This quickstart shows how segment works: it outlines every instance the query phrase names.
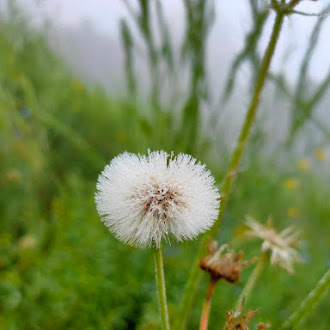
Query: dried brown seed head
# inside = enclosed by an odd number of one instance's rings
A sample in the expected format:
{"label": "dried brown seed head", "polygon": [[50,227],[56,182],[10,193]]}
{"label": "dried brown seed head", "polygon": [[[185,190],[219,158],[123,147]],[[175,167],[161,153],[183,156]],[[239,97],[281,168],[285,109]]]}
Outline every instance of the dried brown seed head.
{"label": "dried brown seed head", "polygon": [[[237,311],[231,310],[226,313],[226,319],[225,330],[234,330],[238,329],[245,330],[249,330],[249,324],[254,316],[258,313],[259,309],[255,310],[251,310],[249,311],[245,314],[241,316],[241,312]],[[259,323],[256,329],[259,330],[267,329],[271,325],[268,323]]]}
{"label": "dried brown seed head", "polygon": [[233,283],[238,281],[241,271],[245,268],[251,263],[257,261],[254,259],[247,261],[242,261],[243,252],[241,251],[237,254],[230,250],[226,253],[224,253],[227,248],[226,244],[222,245],[218,250],[216,241],[209,240],[207,246],[209,255],[202,259],[199,264],[200,268],[208,272],[213,279],[219,280],[220,278],[224,278],[229,282]]}

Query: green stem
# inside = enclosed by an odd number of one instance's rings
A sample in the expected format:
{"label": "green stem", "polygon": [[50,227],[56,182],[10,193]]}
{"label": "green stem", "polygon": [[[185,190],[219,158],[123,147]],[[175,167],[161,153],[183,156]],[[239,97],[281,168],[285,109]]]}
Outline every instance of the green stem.
{"label": "green stem", "polygon": [[281,329],[292,329],[296,328],[299,324],[316,306],[320,302],[322,298],[330,287],[330,270],[329,268],[320,280],[315,287],[308,295],[298,308],[289,318],[282,326]]}
{"label": "green stem", "polygon": [[244,151],[245,151],[251,128],[255,120],[257,109],[260,102],[262,89],[263,89],[272,58],[274,54],[284,17],[284,15],[279,12],[276,17],[271,37],[259,70],[253,94],[244,122],[236,147],[233,152],[227,173],[227,174],[224,180],[223,188],[221,192],[222,197],[219,218],[218,220],[211,230],[211,234],[214,238],[218,231],[227,203],[230,194],[233,186]]}
{"label": "green stem", "polygon": [[249,278],[238,299],[234,308],[234,310],[239,310],[242,301],[243,299],[245,304],[246,303],[249,296],[255,285],[255,284],[259,277],[269,257],[269,253],[267,252],[262,255],[262,256],[259,260]]}
{"label": "green stem", "polygon": [[[236,177],[239,165],[246,147],[250,131],[255,118],[257,109],[260,102],[261,94],[267,75],[271,61],[275,51],[275,47],[280,33],[285,14],[279,11],[278,10],[270,39],[258,73],[254,90],[250,105],[246,114],[243,126],[235,149],[232,155],[227,174],[224,180],[223,188],[221,192],[221,205],[218,220],[209,233],[211,236],[215,237],[217,233],[226,208],[229,196],[231,192],[235,177]],[[191,272],[186,285],[178,315],[180,315],[176,329],[184,329],[185,325],[201,275],[199,274],[198,263],[203,252],[206,240],[205,235],[198,250],[197,256],[193,264]]]}
{"label": "green stem", "polygon": [[158,248],[155,248],[155,266],[156,280],[158,292],[160,309],[162,321],[162,326],[163,330],[168,330],[170,329],[168,313],[166,295],[165,280],[163,267],[163,263],[162,250],[160,245]]}

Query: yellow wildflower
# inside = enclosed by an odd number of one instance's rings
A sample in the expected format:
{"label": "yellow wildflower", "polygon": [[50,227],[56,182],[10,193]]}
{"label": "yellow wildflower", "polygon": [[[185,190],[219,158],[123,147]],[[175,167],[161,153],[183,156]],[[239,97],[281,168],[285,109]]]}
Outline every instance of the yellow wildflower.
{"label": "yellow wildflower", "polygon": [[298,168],[302,171],[306,171],[310,169],[311,165],[309,159],[305,158],[303,158],[299,160],[298,164]]}
{"label": "yellow wildflower", "polygon": [[300,212],[299,213],[299,209],[296,207],[289,207],[287,210],[287,215],[288,217],[293,219],[298,217]]}
{"label": "yellow wildflower", "polygon": [[324,149],[318,148],[315,152],[315,156],[318,160],[323,161],[326,159],[326,151]]}
{"label": "yellow wildflower", "polygon": [[285,188],[289,190],[293,190],[297,189],[299,185],[299,181],[297,179],[293,178],[288,178],[284,183]]}
{"label": "yellow wildflower", "polygon": [[83,83],[81,81],[77,80],[73,80],[71,84],[72,89],[77,92],[79,92],[83,91],[85,87]]}

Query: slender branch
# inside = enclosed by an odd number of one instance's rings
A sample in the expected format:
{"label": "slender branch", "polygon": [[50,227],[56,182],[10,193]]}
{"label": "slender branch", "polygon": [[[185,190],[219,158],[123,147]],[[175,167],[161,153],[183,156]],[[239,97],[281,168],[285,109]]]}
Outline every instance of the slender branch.
{"label": "slender branch", "polygon": [[269,15],[269,11],[268,8],[264,8],[260,13],[257,12],[255,7],[254,1],[250,1],[250,6],[253,13],[254,26],[251,31],[247,35],[245,39],[245,45],[243,49],[237,56],[233,62],[227,79],[226,86],[222,95],[218,103],[220,104],[224,101],[228,100],[233,90],[236,77],[238,70],[244,61],[248,60],[253,63],[256,57],[256,53],[257,45],[264,27],[266,21]]}
{"label": "slender branch", "polygon": [[325,136],[328,142],[329,140],[330,142],[330,132],[329,128],[325,125],[323,121],[320,120],[313,117],[311,117],[311,121]]}
{"label": "slender branch", "polygon": [[[310,100],[306,101],[306,78],[310,64],[310,60],[311,60],[316,49],[316,46],[319,40],[321,30],[323,25],[325,21],[325,16],[323,16],[319,19],[318,19],[314,27],[306,50],[303,58],[299,72],[299,75],[294,95],[292,104],[291,117],[291,124],[290,133],[288,137],[288,143],[292,143],[294,136],[297,131],[305,122],[311,115],[314,108],[317,102],[322,96],[322,87],[318,88],[317,93],[317,98],[311,97],[312,103]],[[330,9],[330,4],[320,13],[327,13]],[[316,102],[313,102],[315,98]]]}
{"label": "slender branch", "polygon": [[162,250],[160,245],[159,247],[155,249],[155,266],[156,280],[158,292],[160,309],[162,321],[162,326],[163,330],[168,330],[170,329],[168,313],[167,304],[166,293],[165,280],[163,267],[163,263]]}
{"label": "slender branch", "polygon": [[313,13],[308,13],[300,11],[292,10],[288,13],[292,14],[296,14],[304,16],[313,17],[317,17],[321,18],[325,17],[329,15],[329,12]]}
{"label": "slender branch", "polygon": [[239,310],[242,301],[243,299],[245,303],[246,302],[249,296],[255,285],[255,284],[259,277],[263,269],[269,258],[269,253],[265,252],[262,256],[256,265],[248,280],[239,297],[235,305],[234,310]]}
{"label": "slender branch", "polygon": [[247,143],[251,128],[255,120],[257,109],[260,102],[262,89],[263,89],[272,58],[274,54],[276,45],[281,29],[284,17],[284,13],[278,12],[275,21],[272,34],[265,54],[260,67],[257,77],[257,79],[253,94],[248,111],[246,115],[242,129],[235,149],[232,155],[227,174],[224,180],[224,183],[222,191],[222,203],[218,220],[211,230],[212,236],[215,236],[219,228],[227,204],[228,198],[231,192],[234,181],[244,152],[246,148]]}
{"label": "slender branch", "polygon": [[293,329],[297,327],[302,321],[315,307],[321,300],[326,293],[330,286],[330,268],[327,271],[320,280],[315,287],[308,295],[298,308],[289,318],[282,326],[281,329]]}
{"label": "slender branch", "polygon": [[298,100],[305,92],[304,84],[306,81],[306,76],[310,62],[311,59],[316,49],[316,46],[318,42],[322,26],[324,19],[319,19],[321,20],[318,20],[314,27],[310,38],[309,43],[303,58],[300,71],[296,90],[295,95],[295,103],[298,104]]}
{"label": "slender branch", "polygon": [[311,108],[315,107],[317,104],[322,98],[327,91],[330,85],[330,71],[329,71],[323,82],[319,85],[319,87],[308,103],[308,106]]}
{"label": "slender branch", "polygon": [[291,0],[287,6],[288,8],[292,8],[296,6],[301,0]]}
{"label": "slender branch", "polygon": [[[218,220],[211,230],[211,234],[214,238],[218,231],[228,200],[238,169],[241,160],[247,144],[247,142],[252,125],[255,119],[257,109],[260,102],[261,94],[267,75],[271,61],[275,51],[275,47],[280,33],[285,14],[279,11],[278,10],[270,39],[257,76],[257,79],[253,94],[236,147],[232,155],[227,176],[225,177],[222,192],[222,201]],[[198,268],[198,262],[202,255],[206,241],[206,234],[204,237],[199,247],[196,258],[193,264],[192,268],[183,296],[179,312],[180,317],[178,318],[177,329],[184,329],[185,325],[195,294],[201,275]]]}
{"label": "slender branch", "polygon": [[211,301],[214,290],[218,279],[215,278],[211,276],[210,281],[207,292],[206,298],[204,303],[203,308],[200,325],[200,330],[207,330],[208,326],[209,314],[211,305]]}

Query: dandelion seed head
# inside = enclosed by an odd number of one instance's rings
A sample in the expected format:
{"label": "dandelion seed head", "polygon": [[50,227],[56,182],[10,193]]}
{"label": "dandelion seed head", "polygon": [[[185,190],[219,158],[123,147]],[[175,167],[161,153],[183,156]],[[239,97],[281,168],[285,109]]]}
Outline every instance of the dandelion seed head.
{"label": "dandelion seed head", "polygon": [[270,224],[266,227],[261,224],[252,218],[248,216],[246,223],[250,230],[247,233],[248,235],[258,237],[263,240],[262,246],[261,248],[262,252],[270,252],[270,261],[272,265],[278,265],[286,270],[290,273],[294,273],[293,266],[293,262],[301,262],[301,257],[300,259],[298,252],[292,247],[300,245],[298,238],[300,236],[300,232],[294,230],[294,227],[290,226],[278,233],[272,228]]}
{"label": "dandelion seed head", "polygon": [[172,237],[179,241],[193,238],[210,228],[218,215],[219,207],[219,193],[214,184],[214,179],[206,167],[187,154],[180,154],[176,157],[163,151],[149,152],[147,156],[134,154],[125,152],[114,158],[99,176],[97,186],[98,191],[95,198],[98,212],[107,227],[120,240],[132,246],[146,247],[154,244],[158,246],[163,238],[168,241]]}

